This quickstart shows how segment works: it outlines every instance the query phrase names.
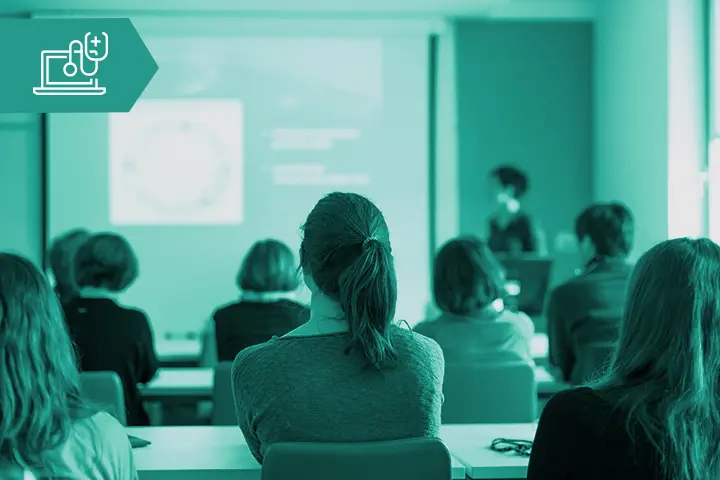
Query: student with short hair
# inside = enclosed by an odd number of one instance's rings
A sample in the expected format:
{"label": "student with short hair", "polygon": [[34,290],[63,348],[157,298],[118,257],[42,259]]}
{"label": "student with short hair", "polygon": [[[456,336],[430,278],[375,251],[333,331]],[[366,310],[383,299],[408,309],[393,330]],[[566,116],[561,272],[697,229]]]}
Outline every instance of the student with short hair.
{"label": "student with short hair", "polygon": [[130,444],[123,427],[111,415],[97,410],[82,399],[76,358],[63,319],[58,300],[46,278],[30,261],[17,255],[0,252],[0,373],[0,469],[2,478],[13,478],[13,469],[20,478],[42,478],[135,480],[137,476]]}
{"label": "student with short hair", "polygon": [[634,220],[628,208],[618,203],[593,204],[577,216],[575,227],[583,268],[576,277],[555,288],[550,294],[546,307],[549,343],[549,362],[562,376],[562,380],[574,384],[580,384],[590,379],[599,366],[591,351],[594,345],[611,343],[615,340],[622,315],[627,285],[632,269],[627,259],[632,247],[634,236]]}
{"label": "student with short hair", "polygon": [[74,257],[77,251],[84,242],[90,237],[90,233],[84,229],[74,229],[58,237],[53,241],[48,254],[49,269],[55,283],[55,292],[63,305],[74,299],[78,293],[74,272]]}
{"label": "student with short hair", "polygon": [[588,386],[565,391],[552,398],[546,406],[539,421],[527,475],[528,480],[562,479],[603,480],[714,480],[720,477],[720,303],[720,247],[707,239],[679,238],[663,242],[652,248],[640,258],[630,280],[617,348],[608,368],[600,378]]}
{"label": "student with short hair", "polygon": [[397,298],[397,283],[387,224],[380,210],[365,197],[350,193],[332,193],[319,201],[306,219],[300,251],[300,262],[305,281],[312,293],[309,321],[286,335],[246,349],[239,353],[232,366],[232,378],[238,423],[255,458],[261,463],[268,447],[275,442],[293,441],[340,442],[377,441],[439,435],[444,365],[441,349],[435,342],[393,323]]}
{"label": "student with short hair", "polygon": [[306,322],[309,317],[309,309],[293,299],[300,285],[300,280],[294,254],[285,243],[272,239],[266,239],[255,243],[245,257],[236,277],[236,283],[241,293],[240,299],[216,310],[213,314],[205,333],[204,357],[209,365],[215,362],[232,362],[240,351],[247,347],[268,341],[274,336],[282,336]]}
{"label": "student with short hair", "polygon": [[525,195],[529,187],[529,181],[527,175],[516,167],[505,165],[494,169],[490,175],[497,207],[489,222],[489,229],[488,246],[494,253],[513,256],[524,254],[532,254],[543,255],[547,254],[547,247],[544,233],[537,222],[521,207],[521,200]]}
{"label": "student with short hair", "polygon": [[485,243],[474,237],[460,237],[450,241],[441,248],[435,258],[433,287],[435,303],[442,313],[436,318],[422,322],[415,327],[415,331],[435,340],[442,348],[446,363],[460,363],[491,362],[499,360],[525,360],[532,363],[531,343],[534,332],[534,326],[531,319],[523,313],[505,309],[504,299],[507,295],[505,272]]}
{"label": "student with short hair", "polygon": [[150,382],[159,367],[154,348],[153,337],[148,318],[143,311],[121,305],[116,298],[119,293],[123,292],[136,280],[138,273],[137,259],[129,243],[122,236],[111,233],[102,233],[91,236],[81,247],[75,257],[76,280],[80,290],[80,296],[64,307],[66,320],[77,349],[83,371],[115,371],[123,382],[128,426],[146,426],[151,423],[142,403],[137,384]]}

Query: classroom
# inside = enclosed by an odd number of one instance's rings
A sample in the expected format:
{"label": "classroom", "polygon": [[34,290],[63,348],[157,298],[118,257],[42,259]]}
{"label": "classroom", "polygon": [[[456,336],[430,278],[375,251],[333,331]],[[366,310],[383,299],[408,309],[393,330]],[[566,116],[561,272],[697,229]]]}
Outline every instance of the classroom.
{"label": "classroom", "polygon": [[12,0],[0,3],[0,50],[19,73],[0,77],[0,478],[98,480],[282,479],[469,480],[619,479],[709,480],[720,478],[720,73],[720,0],[306,0],[302,4],[285,0]]}

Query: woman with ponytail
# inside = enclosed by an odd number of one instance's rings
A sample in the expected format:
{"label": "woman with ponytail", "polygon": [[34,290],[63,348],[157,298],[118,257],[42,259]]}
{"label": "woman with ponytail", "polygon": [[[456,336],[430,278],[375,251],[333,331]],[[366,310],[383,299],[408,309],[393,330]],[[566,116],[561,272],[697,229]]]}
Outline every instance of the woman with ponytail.
{"label": "woman with ponytail", "polygon": [[304,236],[300,250],[301,269],[306,283],[312,293],[309,321],[286,335],[243,350],[233,362],[232,377],[238,423],[255,458],[261,463],[265,452],[273,442],[288,441],[355,442],[436,436],[439,432],[444,364],[441,348],[432,340],[394,324],[397,284],[388,228],[381,211],[365,197],[348,193],[333,193],[321,199],[309,215],[303,228]]}
{"label": "woman with ponytail", "polygon": [[548,402],[540,418],[527,476],[531,480],[557,479],[712,480],[720,479],[720,247],[710,240],[681,238],[663,242],[652,248],[640,258],[631,277],[616,351],[607,369],[591,385],[559,393]]}

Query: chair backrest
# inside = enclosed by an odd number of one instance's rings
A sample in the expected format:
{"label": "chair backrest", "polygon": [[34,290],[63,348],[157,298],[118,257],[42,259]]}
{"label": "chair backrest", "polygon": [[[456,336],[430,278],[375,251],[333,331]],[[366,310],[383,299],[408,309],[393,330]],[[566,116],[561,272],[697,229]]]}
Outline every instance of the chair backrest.
{"label": "chair backrest", "polygon": [[444,401],[442,412],[442,424],[511,423],[529,423],[537,420],[537,386],[532,365],[526,362],[515,361],[513,362],[496,362],[485,364],[446,364],[443,387]]}
{"label": "chair backrest", "polygon": [[577,356],[576,363],[573,370],[571,382],[575,384],[582,384],[594,380],[597,375],[600,374],[609,363],[617,345],[613,342],[599,342],[597,343],[591,343],[583,345],[577,347]]}
{"label": "chair backrest", "polygon": [[36,477],[31,471],[23,469],[23,468],[15,464],[9,462],[3,459],[4,460],[0,460],[0,479],[7,480],[36,480]]}
{"label": "chair backrest", "polygon": [[237,420],[235,412],[234,397],[232,389],[231,374],[232,363],[228,362],[224,362],[217,365],[214,370],[213,403],[213,407],[211,419],[213,425],[237,425]]}
{"label": "chair backrest", "polygon": [[125,401],[123,384],[117,372],[105,371],[80,372],[81,390],[82,395],[89,401],[113,416],[124,426],[127,424],[127,415]]}
{"label": "chair backrest", "polygon": [[402,440],[375,442],[337,443],[279,443],[271,445],[265,455],[262,467],[262,480],[312,479],[317,480],[395,480],[402,478],[417,480],[451,480],[451,458],[446,446],[437,438],[415,438]]}

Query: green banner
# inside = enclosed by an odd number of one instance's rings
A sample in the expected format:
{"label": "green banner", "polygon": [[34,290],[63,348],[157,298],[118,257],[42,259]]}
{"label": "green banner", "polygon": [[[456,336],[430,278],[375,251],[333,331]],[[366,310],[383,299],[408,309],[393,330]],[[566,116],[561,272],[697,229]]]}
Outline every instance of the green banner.
{"label": "green banner", "polygon": [[104,19],[42,19],[32,20],[0,19],[0,54],[3,59],[0,78],[0,113],[125,112],[130,110],[159,68],[129,19]]}

